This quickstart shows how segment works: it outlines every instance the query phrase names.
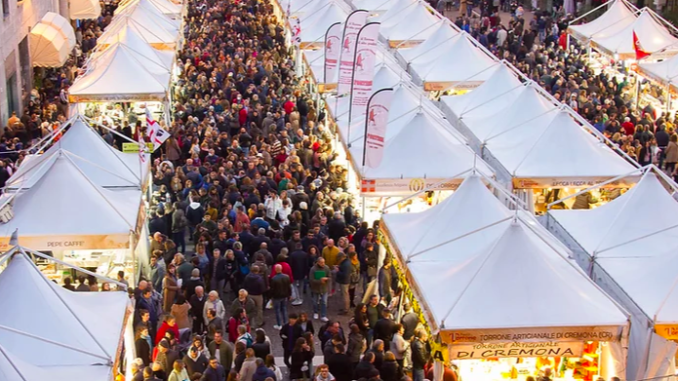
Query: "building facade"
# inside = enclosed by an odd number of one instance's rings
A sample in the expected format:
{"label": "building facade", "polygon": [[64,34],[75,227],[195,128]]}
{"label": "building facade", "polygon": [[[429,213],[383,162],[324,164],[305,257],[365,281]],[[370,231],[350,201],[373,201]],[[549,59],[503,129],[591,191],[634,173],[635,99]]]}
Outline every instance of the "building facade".
{"label": "building facade", "polygon": [[0,0],[0,128],[4,130],[12,111],[16,111],[19,117],[22,112],[22,106],[32,88],[32,69],[28,38],[31,28],[37,24],[47,12],[55,12],[67,16],[68,6],[68,0]]}

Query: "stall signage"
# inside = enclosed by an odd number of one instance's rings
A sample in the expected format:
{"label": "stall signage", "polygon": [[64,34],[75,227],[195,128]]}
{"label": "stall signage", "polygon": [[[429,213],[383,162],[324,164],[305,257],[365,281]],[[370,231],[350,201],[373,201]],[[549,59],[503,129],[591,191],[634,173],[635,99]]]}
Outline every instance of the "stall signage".
{"label": "stall signage", "polygon": [[661,325],[657,324],[656,326],[655,324],[655,332],[660,336],[668,340],[678,340],[678,325]]}
{"label": "stall signage", "polygon": [[363,179],[361,182],[361,193],[368,195],[375,194],[404,195],[426,190],[434,191],[439,190],[456,190],[462,179],[434,179],[414,178],[412,179]]}
{"label": "stall signage", "polygon": [[548,342],[516,342],[506,343],[458,345],[450,346],[450,359],[482,359],[500,357],[554,357],[559,356],[576,357],[580,357],[583,352],[583,342],[565,342],[552,341]]}
{"label": "stall signage", "polygon": [[[516,178],[512,180],[514,189],[533,189],[556,188],[589,188],[611,179],[608,178],[590,178],[586,179],[578,178]],[[628,188],[638,180],[638,176],[631,176],[622,180],[612,182],[604,185],[605,188]]]}
{"label": "stall signage", "polygon": [[[123,143],[122,144],[122,149],[123,153],[139,153],[139,144],[135,142],[125,142]],[[148,149],[148,152],[152,152],[154,151],[154,147],[153,143],[147,142],[146,145]]]}
{"label": "stall signage", "polygon": [[[19,244],[26,247],[36,250],[47,250],[51,251],[72,250],[92,250],[115,249],[126,249],[130,247],[130,241],[129,234],[120,234],[116,235],[84,235],[62,236],[19,236]],[[0,250],[4,251],[12,247],[9,244],[10,237],[0,237]]]}
{"label": "stall signage", "polygon": [[496,343],[529,342],[548,342],[552,341],[569,342],[598,341],[617,341],[620,339],[621,329],[615,326],[601,326],[603,327],[539,328],[481,330],[443,331],[444,342],[453,344]]}

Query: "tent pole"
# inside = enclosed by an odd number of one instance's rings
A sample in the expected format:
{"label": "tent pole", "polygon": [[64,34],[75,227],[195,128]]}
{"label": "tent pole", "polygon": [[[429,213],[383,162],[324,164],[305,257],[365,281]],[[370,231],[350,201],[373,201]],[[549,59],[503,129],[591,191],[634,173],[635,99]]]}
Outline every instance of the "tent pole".
{"label": "tent pole", "polygon": [[11,366],[21,378],[24,381],[28,381],[14,362],[10,357],[2,345],[0,345],[0,353],[2,353],[7,360]]}
{"label": "tent pole", "polygon": [[73,161],[69,156],[65,156],[74,166],[77,170],[95,190],[106,202],[128,225],[128,227],[132,230],[134,229],[134,225],[127,220],[127,219],[112,203],[101,191],[96,184],[93,183],[84,173]]}
{"label": "tent pole", "polygon": [[[48,284],[49,288],[57,297],[69,311],[87,333],[98,346],[107,357],[107,361],[111,362],[111,356],[108,352],[99,341],[98,339],[89,329],[82,321],[79,316],[74,312],[70,306],[54,288],[53,284],[47,278],[43,276],[38,267],[31,261],[29,261],[30,265],[37,271],[41,274],[41,279]],[[28,256],[26,252],[19,246],[21,253]]]}
{"label": "tent pole", "polygon": [[88,351],[48,339],[19,330],[2,325],[0,325],[0,330],[6,331],[31,338],[41,341],[64,348],[72,350],[81,353],[105,360],[110,362],[110,359],[107,358],[100,355],[95,354]]}

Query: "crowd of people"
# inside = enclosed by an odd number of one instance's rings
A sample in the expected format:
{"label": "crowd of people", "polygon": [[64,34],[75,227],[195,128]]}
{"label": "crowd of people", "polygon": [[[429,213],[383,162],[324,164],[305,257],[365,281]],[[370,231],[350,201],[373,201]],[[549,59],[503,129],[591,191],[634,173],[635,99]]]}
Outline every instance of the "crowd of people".
{"label": "crowd of people", "polygon": [[[331,137],[322,108],[306,94],[304,81],[295,72],[291,51],[285,43],[282,21],[276,18],[271,2],[251,0],[230,2],[194,0],[187,5],[186,42],[178,57],[182,71],[175,89],[174,116],[170,136],[152,167],[154,190],[149,228],[151,235],[151,273],[135,287],[135,344],[138,357],[134,363],[134,380],[277,381],[315,378],[321,381],[383,380],[400,381],[410,369],[415,381],[422,381],[430,365],[426,332],[409,306],[397,320],[391,310],[399,298],[397,279],[389,260],[379,269],[379,248],[374,227],[362,222],[346,190],[347,170],[336,162]],[[285,374],[275,362],[271,337],[280,336]],[[341,318],[329,314],[329,304],[338,305]],[[265,319],[265,308],[274,309],[275,318]],[[322,354],[324,364],[314,368],[314,359]]]}

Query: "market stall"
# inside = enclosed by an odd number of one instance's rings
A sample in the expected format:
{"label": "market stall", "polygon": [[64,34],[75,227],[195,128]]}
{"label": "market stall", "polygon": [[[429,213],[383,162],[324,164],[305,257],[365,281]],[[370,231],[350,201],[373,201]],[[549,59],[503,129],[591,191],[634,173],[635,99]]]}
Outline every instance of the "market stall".
{"label": "market stall", "polygon": [[[415,46],[428,38],[434,31],[433,25],[440,20],[437,13],[431,11],[430,6],[423,1],[417,3],[415,6],[406,8],[401,12],[393,17],[383,21],[380,27],[380,36],[387,43],[390,48],[405,47]],[[407,28],[403,28],[403,23],[407,23]]]}
{"label": "market stall", "polygon": [[[39,262],[50,262],[36,255],[42,254],[23,247],[14,247],[0,257],[0,261],[7,266],[0,274],[0,289],[5,290],[0,297],[0,309],[11,312],[0,315],[0,374],[4,380],[40,380],[69,381],[74,380],[111,381],[118,372],[116,365],[122,361],[121,355],[124,341],[127,349],[127,360],[134,359],[134,346],[131,322],[132,307],[127,292],[76,293],[63,288],[44,276],[33,262],[31,257],[37,258]],[[116,282],[101,277],[100,281]]]}
{"label": "market stall", "polygon": [[[76,163],[77,158],[69,152],[62,149],[44,161],[33,171],[28,171],[26,183],[32,185],[27,189],[5,192],[0,199],[0,208],[3,212],[3,222],[0,226],[0,251],[8,249],[11,236],[17,229],[20,233],[19,243],[50,253],[56,258],[105,276],[113,277],[120,270],[125,271],[132,285],[141,268],[137,261],[148,260],[147,253],[140,252],[143,247],[137,244],[149,235],[142,230],[145,225],[145,210],[142,200],[142,192],[138,189],[132,189],[112,191],[95,184]],[[55,267],[53,276],[58,278],[62,276]]]}
{"label": "market stall", "polygon": [[337,22],[345,22],[351,10],[346,5],[341,5],[337,2],[331,1],[322,6],[314,13],[301,16],[301,32],[299,37],[301,40],[300,45],[301,49],[317,49],[324,46],[324,39],[328,28],[333,24]]}
{"label": "market stall", "polygon": [[153,6],[157,9],[163,14],[175,20],[180,20],[182,12],[182,7],[180,4],[176,4],[169,0],[122,0],[113,14],[117,15],[124,12],[126,8],[131,7],[138,3],[148,3],[147,5]]}
{"label": "market stall", "polygon": [[678,314],[675,286],[678,279],[674,270],[678,260],[676,253],[678,232],[678,203],[671,194],[678,190],[678,186],[657,169],[650,166],[636,186],[609,203],[592,210],[549,210],[545,225],[571,249],[577,262],[601,287],[625,307],[631,314],[631,328],[626,379],[664,378],[675,374],[675,366]]}
{"label": "market stall", "polygon": [[69,152],[73,161],[82,172],[97,185],[110,190],[123,190],[136,189],[140,190],[148,185],[149,170],[148,166],[149,160],[141,161],[138,153],[123,153],[110,146],[87,122],[81,114],[64,123],[64,131],[67,127],[67,132],[42,154],[27,154],[21,164],[7,181],[5,186],[7,190],[16,191],[20,189],[30,189],[41,179],[51,164],[55,160],[65,151]]}
{"label": "market stall", "polygon": [[460,32],[456,25],[445,20],[438,21],[436,26],[432,26],[433,30],[429,37],[419,44],[412,47],[399,47],[394,55],[403,66],[406,67],[408,62],[412,62],[415,58],[423,58],[427,56],[433,56],[437,53],[437,49],[448,41],[457,36]]}
{"label": "market stall", "polygon": [[475,88],[488,79],[492,73],[492,68],[497,66],[498,60],[466,32],[462,32],[427,52],[421,52],[421,55],[407,62],[408,66],[408,72],[412,75],[416,82],[422,85],[426,91],[442,91],[450,88],[461,89]]}
{"label": "market stall", "polygon": [[384,215],[379,227],[396,271],[403,275],[400,286],[403,290],[410,289],[431,332],[447,351],[436,360],[448,359],[446,366],[454,365],[461,379],[484,381],[544,376],[558,380],[592,380],[624,375],[625,367],[624,349],[629,328],[627,312],[597,287],[570,259],[568,249],[545,230],[529,213],[508,209],[494,196],[479,176],[468,176],[454,194],[436,206],[420,213]]}
{"label": "market stall", "polygon": [[353,0],[351,2],[355,10],[356,9],[362,9],[370,11],[371,15],[377,16],[382,14],[392,8],[399,0]]}
{"label": "market stall", "polygon": [[[600,7],[572,21],[567,30],[570,35],[583,42],[588,42],[594,38],[604,38],[618,34],[636,21],[638,10],[633,4],[626,0],[612,0],[607,2]],[[579,21],[583,20],[593,12],[599,9],[605,9],[604,13],[590,22],[577,24]]]}
{"label": "market stall", "polygon": [[[497,172],[498,180],[508,188],[514,190],[535,212],[543,213],[550,200],[561,198],[578,190],[629,173],[637,167],[637,163],[617,154],[597,131],[569,108],[559,103],[533,82],[527,82],[519,86],[506,70],[502,69],[493,81],[466,95],[446,98],[444,102],[452,120],[460,131],[468,138],[472,146]],[[622,177],[616,181],[607,183],[606,188],[627,188],[638,178]],[[493,84],[502,86],[505,91],[503,95],[487,99],[488,90]],[[475,109],[471,107],[460,116],[451,110],[464,110],[472,100],[474,105],[483,105]],[[604,200],[601,194],[596,203]]]}

